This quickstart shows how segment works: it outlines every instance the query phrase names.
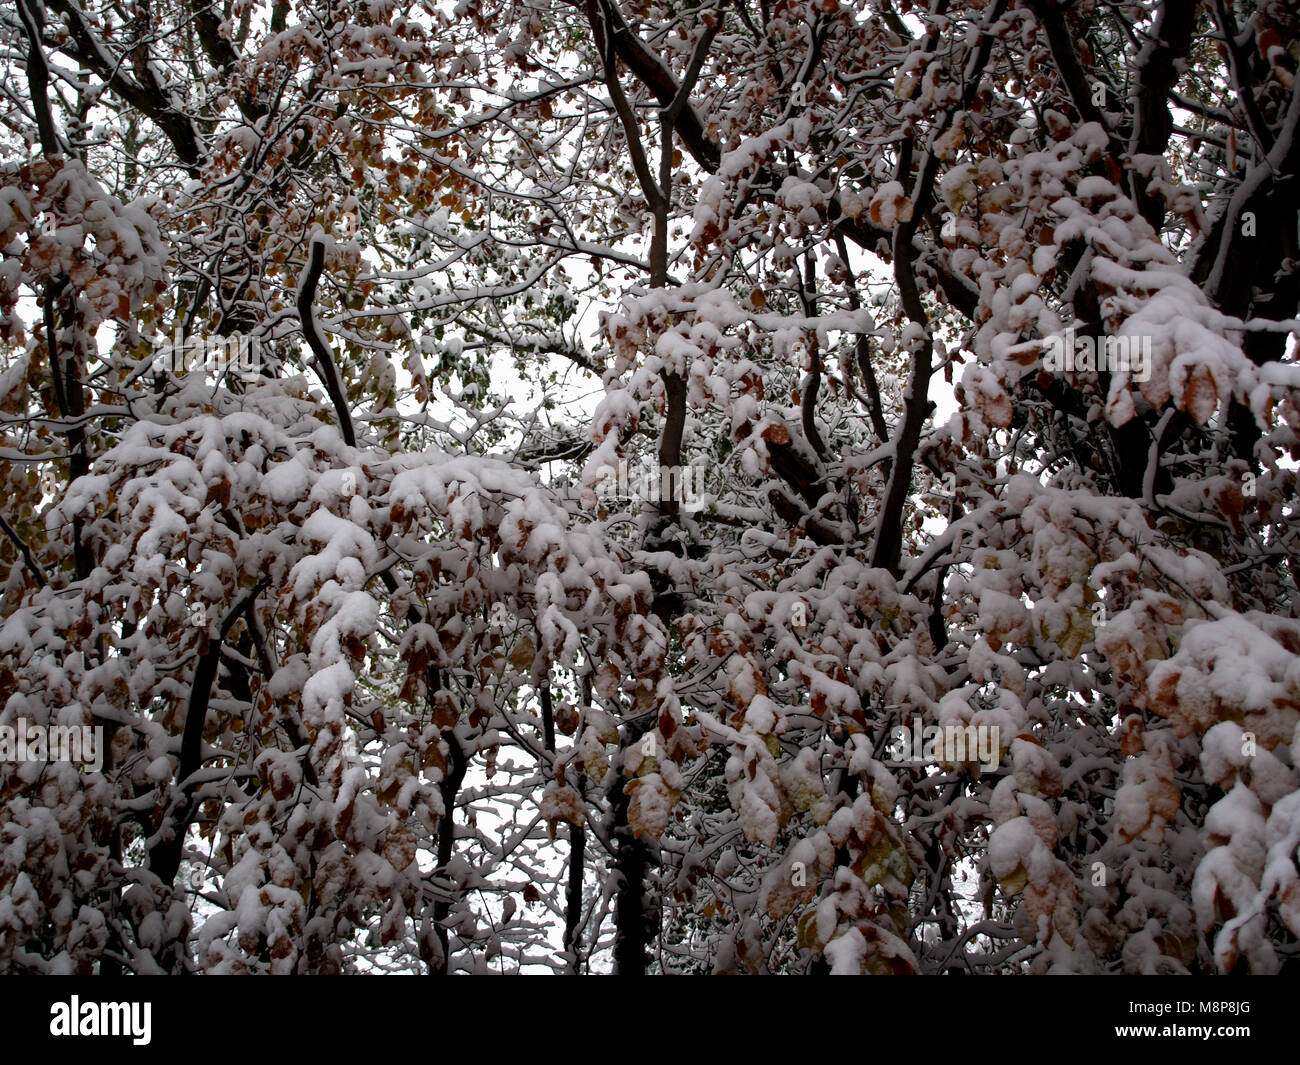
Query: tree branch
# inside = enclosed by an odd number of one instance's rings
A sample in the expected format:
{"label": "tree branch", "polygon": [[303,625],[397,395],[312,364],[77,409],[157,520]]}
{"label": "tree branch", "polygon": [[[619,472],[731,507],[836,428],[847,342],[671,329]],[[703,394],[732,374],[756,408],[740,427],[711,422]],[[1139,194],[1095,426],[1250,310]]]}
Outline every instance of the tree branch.
{"label": "tree branch", "polygon": [[30,548],[0,514],[0,528],[12,542],[19,553],[26,567],[35,579],[38,587],[44,588],[47,584],[47,580],[43,571],[34,556]]}
{"label": "tree branch", "polygon": [[199,659],[194,671],[184,725],[176,781],[181,793],[163,818],[171,823],[160,826],[156,842],[149,850],[148,869],[168,887],[172,884],[178,871],[186,832],[193,818],[194,809],[193,796],[196,786],[192,778],[202,764],[202,743],[208,709],[221,658],[222,644],[237,619],[271,582],[268,577],[261,580],[235,602],[223,619],[216,636]]}
{"label": "tree branch", "polygon": [[65,16],[77,58],[107,83],[111,89],[129,105],[150,118],[171,142],[188,174],[197,179],[203,155],[200,136],[191,118],[175,107],[160,84],[150,75],[153,84],[146,87],[127,76],[121,69],[121,62],[109,53],[95,35],[86,16],[73,0],[49,0],[50,6]]}
{"label": "tree branch", "polygon": [[[1129,155],[1161,155],[1166,150],[1173,127],[1173,120],[1167,102],[1169,93],[1178,79],[1180,64],[1190,50],[1199,0],[1165,0],[1151,32],[1151,37],[1139,56],[1134,124],[1128,147]],[[1137,168],[1130,167],[1128,172],[1131,194],[1143,217],[1159,232],[1163,223],[1165,208],[1163,199],[1147,194],[1148,180]]]}
{"label": "tree branch", "polygon": [[26,69],[30,95],[37,123],[39,138],[43,153],[47,156],[61,154],[65,150],[56,131],[48,96],[49,69],[41,43],[40,34],[42,23],[39,17],[39,8],[34,11],[28,6],[28,0],[17,0],[18,12],[28,39],[29,47],[26,64]]}
{"label": "tree branch", "polygon": [[325,246],[324,238],[318,234],[312,238],[309,261],[300,281],[297,297],[297,308],[304,336],[313,354],[317,371],[336,410],[343,439],[351,447],[356,447],[356,438],[351,416],[331,350],[323,338],[314,313],[314,297],[323,270]]}
{"label": "tree branch", "polygon": [[[628,68],[654,95],[663,107],[670,106],[677,95],[680,87],[668,69],[629,28],[613,0],[579,0],[585,4],[588,19],[603,56],[607,41],[617,56]],[[721,147],[705,134],[703,122],[693,107],[685,103],[675,124],[685,146],[697,163],[709,173],[715,172],[720,164]],[[609,27],[608,36],[605,31],[606,23]]]}

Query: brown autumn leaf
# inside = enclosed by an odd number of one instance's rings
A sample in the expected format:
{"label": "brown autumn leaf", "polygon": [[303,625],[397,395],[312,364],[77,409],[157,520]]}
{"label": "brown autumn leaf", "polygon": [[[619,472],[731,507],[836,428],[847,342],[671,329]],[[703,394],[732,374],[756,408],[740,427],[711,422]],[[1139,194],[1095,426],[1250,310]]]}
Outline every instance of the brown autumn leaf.
{"label": "brown autumn leaf", "polygon": [[1207,366],[1198,366],[1189,374],[1182,398],[1184,407],[1199,425],[1205,425],[1213,415],[1220,398],[1211,372]]}
{"label": "brown autumn leaf", "polygon": [[516,643],[512,649],[509,658],[510,663],[513,668],[522,672],[531,670],[536,658],[536,647],[530,635],[524,634]]}
{"label": "brown autumn leaf", "polygon": [[628,808],[628,823],[635,837],[648,836],[658,839],[667,827],[671,803],[669,791],[658,772],[631,780],[626,786],[625,791],[630,797]]}
{"label": "brown autumn leaf", "polygon": [[770,443],[774,443],[780,445],[788,445],[791,441],[791,437],[787,428],[783,425],[779,423],[772,423],[763,429],[761,435],[764,440]]}

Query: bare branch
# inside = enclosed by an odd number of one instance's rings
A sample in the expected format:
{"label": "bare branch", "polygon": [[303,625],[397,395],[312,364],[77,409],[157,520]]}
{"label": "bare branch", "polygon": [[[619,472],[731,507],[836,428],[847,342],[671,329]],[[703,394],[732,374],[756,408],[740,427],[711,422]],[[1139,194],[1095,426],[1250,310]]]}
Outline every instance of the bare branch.
{"label": "bare branch", "polygon": [[332,353],[321,333],[314,311],[314,297],[323,270],[325,247],[324,237],[318,235],[312,238],[309,261],[300,281],[297,297],[297,308],[304,336],[315,358],[315,366],[336,410],[343,439],[351,447],[356,447],[356,438],[351,415]]}

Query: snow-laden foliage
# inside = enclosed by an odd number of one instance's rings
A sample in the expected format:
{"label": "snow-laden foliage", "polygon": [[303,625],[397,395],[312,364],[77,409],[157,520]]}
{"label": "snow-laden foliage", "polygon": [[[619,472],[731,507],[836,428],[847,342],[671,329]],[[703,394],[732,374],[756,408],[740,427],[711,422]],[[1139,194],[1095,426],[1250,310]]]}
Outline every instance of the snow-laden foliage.
{"label": "snow-laden foliage", "polygon": [[[1284,0],[1144,0],[1121,7],[1043,0],[649,3],[464,0],[457,5],[98,3],[23,0],[0,17],[9,98],[0,208],[0,972],[705,971],[709,972],[1278,972],[1300,952],[1300,638],[1294,570],[1300,314],[1300,18]],[[78,761],[2,746],[21,730],[97,729],[101,757]]]}

